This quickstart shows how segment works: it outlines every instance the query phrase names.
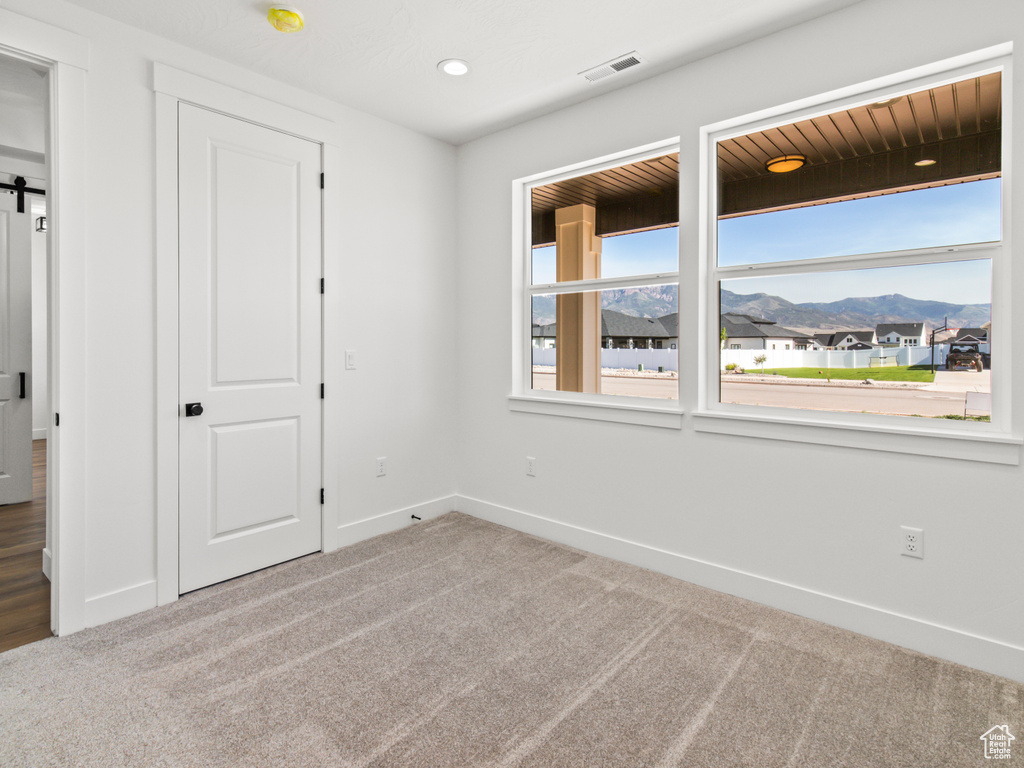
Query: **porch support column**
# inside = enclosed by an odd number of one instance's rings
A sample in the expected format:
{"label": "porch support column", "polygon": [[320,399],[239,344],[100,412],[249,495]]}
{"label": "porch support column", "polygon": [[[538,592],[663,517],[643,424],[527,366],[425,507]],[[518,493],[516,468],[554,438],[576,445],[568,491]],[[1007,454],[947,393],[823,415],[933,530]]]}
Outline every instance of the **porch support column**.
{"label": "porch support column", "polygon": [[[561,391],[600,393],[601,347],[601,299],[599,291],[577,294],[558,294],[556,300],[556,389]],[[556,278],[558,282],[599,278],[602,240],[596,234],[596,210],[593,206],[581,204],[555,210],[556,250]]]}

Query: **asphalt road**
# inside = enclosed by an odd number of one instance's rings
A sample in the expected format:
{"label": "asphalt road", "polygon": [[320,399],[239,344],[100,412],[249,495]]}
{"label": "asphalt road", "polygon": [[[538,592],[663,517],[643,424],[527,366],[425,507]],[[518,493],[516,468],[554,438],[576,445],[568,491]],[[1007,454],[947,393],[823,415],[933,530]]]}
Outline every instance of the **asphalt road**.
{"label": "asphalt road", "polygon": [[868,385],[833,387],[763,384],[737,384],[722,382],[722,402],[745,404],[823,410],[905,415],[938,416],[953,414],[964,415],[966,393],[929,391],[914,389],[874,388]]}
{"label": "asphalt road", "polygon": [[[722,381],[722,402],[781,407],[904,415],[938,416],[954,414],[964,415],[966,392],[951,383],[949,390],[936,389],[934,384],[927,389],[898,389],[859,384],[835,387],[789,384],[734,382]],[[628,395],[667,399],[678,397],[678,380],[672,379],[602,376],[602,392],[606,394]],[[555,390],[555,374],[534,372],[534,388],[540,390]],[[983,376],[979,374],[963,373],[957,376]]]}

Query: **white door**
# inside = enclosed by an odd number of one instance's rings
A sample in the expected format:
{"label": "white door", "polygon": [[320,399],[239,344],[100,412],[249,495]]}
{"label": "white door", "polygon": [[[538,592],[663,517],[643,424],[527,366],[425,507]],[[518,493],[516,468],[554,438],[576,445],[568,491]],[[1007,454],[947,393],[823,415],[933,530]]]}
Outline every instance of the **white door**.
{"label": "white door", "polygon": [[24,213],[17,213],[17,195],[0,193],[0,505],[29,501],[32,495],[31,306],[31,243],[32,221],[27,199]]}
{"label": "white door", "polygon": [[321,549],[321,145],[183,103],[179,105],[179,591],[183,593]]}

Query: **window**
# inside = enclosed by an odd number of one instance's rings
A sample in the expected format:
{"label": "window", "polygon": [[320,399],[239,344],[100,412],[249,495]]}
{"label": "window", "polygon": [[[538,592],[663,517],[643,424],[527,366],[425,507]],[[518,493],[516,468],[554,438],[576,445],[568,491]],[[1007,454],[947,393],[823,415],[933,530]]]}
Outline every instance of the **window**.
{"label": "window", "polygon": [[523,281],[515,302],[522,307],[519,327],[526,330],[519,345],[527,353],[514,385],[512,401],[555,398],[558,402],[633,407],[662,404],[678,412],[678,339],[680,334],[678,295],[678,143],[667,142],[613,158],[515,182],[517,196],[521,195],[524,234],[516,257],[522,267]]}
{"label": "window", "polygon": [[[859,97],[823,102],[818,108],[708,128],[708,229],[706,363],[700,414],[731,419],[900,432],[914,430],[969,437],[1008,432],[1008,420],[995,396],[988,412],[967,408],[963,374],[943,368],[950,341],[959,328],[1008,327],[1009,308],[992,288],[1004,257],[1002,99],[1005,60],[989,60],[976,66],[905,81],[905,86],[865,87]],[[1008,344],[990,353],[993,368],[984,375],[972,370],[971,390],[989,393],[1008,388]],[[818,339],[785,353],[770,342],[727,348],[712,341],[721,333],[752,338],[783,335]],[[738,368],[755,375],[767,370],[775,375],[756,384],[744,383],[731,371]],[[996,375],[997,387],[990,387],[989,374]]]}

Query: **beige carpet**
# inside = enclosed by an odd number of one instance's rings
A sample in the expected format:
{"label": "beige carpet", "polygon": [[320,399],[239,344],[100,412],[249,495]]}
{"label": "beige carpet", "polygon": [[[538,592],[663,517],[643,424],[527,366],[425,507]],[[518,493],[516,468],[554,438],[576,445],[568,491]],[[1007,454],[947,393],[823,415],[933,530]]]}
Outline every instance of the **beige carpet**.
{"label": "beige carpet", "polygon": [[52,639],[0,654],[0,766],[30,766],[534,766],[539,767],[730,766],[986,766],[979,737],[993,725],[1008,724],[1021,754],[999,764],[1024,763],[1024,686],[454,513],[326,555],[316,555],[192,594],[174,604],[65,638]]}

